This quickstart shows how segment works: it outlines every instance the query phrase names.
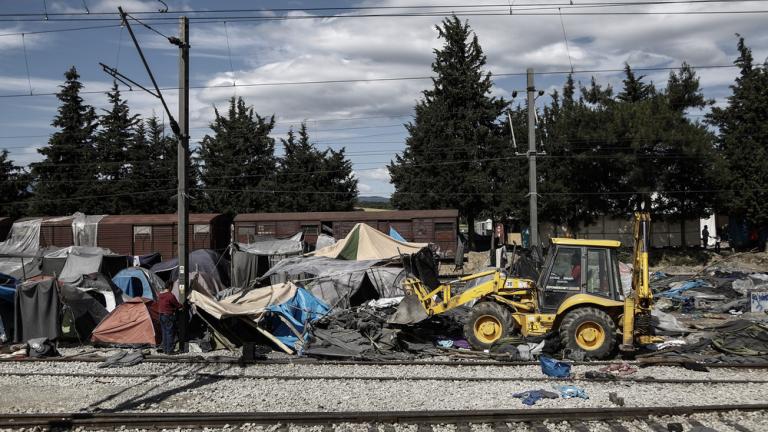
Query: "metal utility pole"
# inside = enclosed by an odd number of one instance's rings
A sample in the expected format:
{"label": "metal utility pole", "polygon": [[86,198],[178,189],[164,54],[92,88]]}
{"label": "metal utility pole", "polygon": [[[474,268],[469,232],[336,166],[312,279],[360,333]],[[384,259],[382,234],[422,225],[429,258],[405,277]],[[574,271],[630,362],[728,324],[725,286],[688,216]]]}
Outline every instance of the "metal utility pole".
{"label": "metal utility pole", "polygon": [[534,73],[532,68],[527,68],[527,97],[528,119],[528,139],[529,147],[528,151],[529,169],[529,188],[530,210],[530,246],[539,246],[537,203],[537,188],[536,155],[537,157],[535,134],[535,98]]}
{"label": "metal utility pole", "polygon": [[[177,200],[178,226],[177,237],[179,268],[179,292],[181,303],[186,306],[188,297],[187,290],[189,286],[188,261],[188,227],[189,223],[187,198],[188,192],[189,105],[189,22],[187,17],[180,17],[179,72],[179,129],[177,149],[177,173],[178,181]],[[180,339],[182,346],[186,339],[186,319],[183,319],[180,334]]]}

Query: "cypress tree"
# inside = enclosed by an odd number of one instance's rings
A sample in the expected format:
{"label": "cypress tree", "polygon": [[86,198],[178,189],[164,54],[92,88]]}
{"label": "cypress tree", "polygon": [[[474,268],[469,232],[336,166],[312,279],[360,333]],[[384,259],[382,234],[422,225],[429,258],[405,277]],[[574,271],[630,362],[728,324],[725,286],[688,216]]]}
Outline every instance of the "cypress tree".
{"label": "cypress tree", "polygon": [[732,222],[745,221],[754,226],[768,226],[768,109],[768,59],[759,65],[755,65],[751,49],[746,45],[743,37],[739,37],[738,46],[739,56],[734,62],[739,68],[739,74],[731,87],[732,93],[728,98],[727,107],[714,107],[706,119],[710,124],[718,129],[717,147],[724,157],[727,171],[721,186],[726,192],[720,197],[722,209],[730,215]]}
{"label": "cypress tree", "polygon": [[77,211],[90,212],[97,200],[81,197],[96,195],[96,168],[93,164],[94,146],[94,132],[96,128],[96,116],[94,108],[84,103],[79,93],[83,87],[79,80],[79,75],[74,66],[65,73],[65,81],[57,96],[61,103],[51,126],[60,129],[49,138],[48,145],[37,150],[45,158],[40,162],[31,164],[31,173],[33,178],[35,198],[30,212],[35,215],[62,215],[71,214]]}
{"label": "cypress tree", "polygon": [[16,165],[9,158],[9,153],[6,149],[0,150],[0,205],[3,209],[3,216],[6,217],[16,218],[26,213],[28,204],[23,201],[30,196],[30,175],[21,167]]}
{"label": "cypress tree", "polygon": [[446,19],[437,28],[439,38],[444,41],[443,46],[435,51],[433,88],[423,92],[423,98],[416,104],[414,120],[405,126],[409,134],[403,155],[397,155],[388,167],[395,190],[392,199],[393,206],[400,209],[423,209],[456,208],[472,227],[475,219],[491,202],[492,189],[488,187],[487,165],[482,161],[500,156],[493,154],[500,135],[498,120],[506,106],[506,102],[491,96],[491,73],[482,71],[487,61],[477,37],[466,24],[454,16]]}
{"label": "cypress tree", "polygon": [[[208,209],[230,214],[238,213],[271,211],[277,204],[276,194],[269,192],[275,189],[276,161],[274,154],[274,139],[269,136],[275,125],[274,115],[268,118],[259,115],[240,98],[229,100],[229,109],[225,116],[215,109],[215,119],[210,126],[214,135],[207,135],[203,138],[199,152],[200,176],[204,189],[205,204]],[[197,195],[196,199],[203,198]]]}

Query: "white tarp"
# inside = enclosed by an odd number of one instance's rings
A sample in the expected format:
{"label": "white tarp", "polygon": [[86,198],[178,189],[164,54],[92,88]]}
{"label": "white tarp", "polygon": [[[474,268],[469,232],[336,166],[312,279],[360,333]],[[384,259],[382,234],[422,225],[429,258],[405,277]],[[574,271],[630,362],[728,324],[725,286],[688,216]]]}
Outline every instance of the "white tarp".
{"label": "white tarp", "polygon": [[302,253],[303,251],[302,233],[300,232],[287,239],[273,239],[257,241],[252,243],[237,243],[237,246],[241,251],[257,255],[292,255]]}
{"label": "white tarp", "polygon": [[36,256],[40,243],[40,230],[42,219],[32,219],[30,220],[14,222],[6,241],[0,243],[0,255],[13,256]]}
{"label": "white tarp", "polygon": [[106,215],[88,215],[78,212],[73,215],[74,217],[72,222],[73,240],[75,246],[89,246],[93,247],[97,246],[98,224]]}

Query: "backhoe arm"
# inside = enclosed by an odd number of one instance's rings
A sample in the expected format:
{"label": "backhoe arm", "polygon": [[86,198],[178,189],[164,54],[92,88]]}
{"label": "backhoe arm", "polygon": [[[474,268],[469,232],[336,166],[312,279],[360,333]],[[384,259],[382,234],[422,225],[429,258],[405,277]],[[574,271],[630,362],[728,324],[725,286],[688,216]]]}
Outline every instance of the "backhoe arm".
{"label": "backhoe arm", "polygon": [[632,283],[632,293],[625,298],[622,327],[623,333],[623,342],[620,348],[624,351],[633,351],[635,340],[642,344],[652,343],[651,328],[651,312],[653,305],[653,294],[650,286],[648,256],[650,241],[650,227],[651,221],[650,214],[645,212],[637,212],[634,217],[634,230],[633,234],[634,252]]}

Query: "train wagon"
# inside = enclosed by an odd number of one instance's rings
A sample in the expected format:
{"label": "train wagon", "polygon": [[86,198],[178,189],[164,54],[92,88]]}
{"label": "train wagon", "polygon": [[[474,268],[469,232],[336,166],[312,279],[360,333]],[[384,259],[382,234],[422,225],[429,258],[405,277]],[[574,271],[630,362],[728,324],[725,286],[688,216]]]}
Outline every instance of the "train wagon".
{"label": "train wagon", "polygon": [[249,243],[261,236],[284,238],[303,231],[305,241],[313,246],[320,233],[331,235],[337,239],[344,238],[356,223],[365,223],[387,234],[392,227],[408,241],[434,243],[440,247],[441,255],[454,256],[458,239],[458,210],[444,210],[369,211],[282,213],[253,213],[239,214],[234,218],[233,229],[233,239],[238,242]]}

